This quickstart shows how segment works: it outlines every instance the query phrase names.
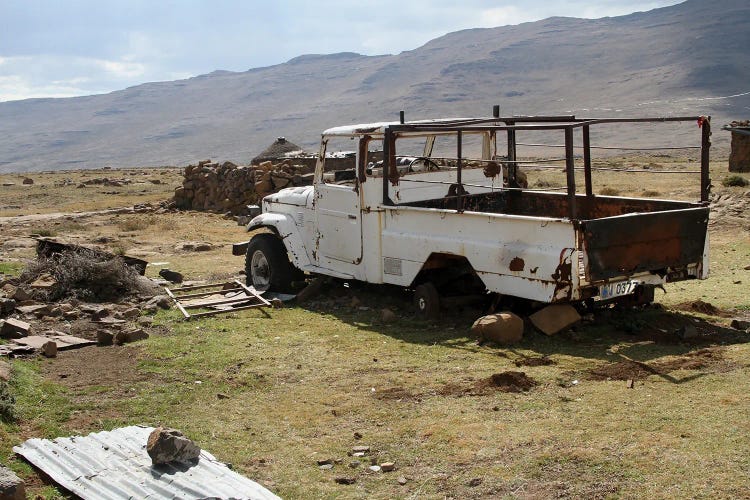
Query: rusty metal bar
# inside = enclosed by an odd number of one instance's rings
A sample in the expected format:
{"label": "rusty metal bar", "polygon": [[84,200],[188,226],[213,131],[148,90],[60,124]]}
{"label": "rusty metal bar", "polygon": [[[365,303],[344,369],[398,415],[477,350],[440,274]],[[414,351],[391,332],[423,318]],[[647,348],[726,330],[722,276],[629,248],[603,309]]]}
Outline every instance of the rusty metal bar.
{"label": "rusty metal bar", "polygon": [[585,188],[587,197],[592,197],[593,195],[591,163],[591,156],[590,133],[590,128],[588,125],[583,127],[583,137],[584,159],[584,166]]}
{"label": "rusty metal bar", "polygon": [[382,198],[383,205],[393,205],[393,203],[389,196],[389,178],[392,154],[391,150],[392,138],[392,132],[389,126],[385,129],[383,145],[383,168],[382,172],[383,184],[383,200]]}
{"label": "rusty metal bar", "polygon": [[457,211],[462,213],[463,209],[463,191],[464,191],[462,183],[462,132],[459,130],[457,133],[457,182],[458,186],[457,193],[458,196],[457,201]]}
{"label": "rusty metal bar", "polygon": [[[517,158],[516,137],[516,129],[507,129],[507,158],[509,162],[513,162],[509,165],[508,172],[508,187],[517,187],[517,164],[515,163]],[[515,121],[510,121],[505,124],[511,126],[515,125]]]}
{"label": "rusty metal bar", "polygon": [[[700,146],[663,147],[654,147],[634,148],[624,147],[602,146],[591,146],[591,149],[610,150],[639,151],[649,151],[672,150],[700,149]],[[526,143],[516,143],[521,146],[540,147],[565,148],[565,144],[548,144]],[[582,148],[577,146],[576,146],[576,148]]]}
{"label": "rusty metal bar", "polygon": [[575,193],[576,195],[575,176],[575,164],[573,144],[573,130],[572,126],[567,126],[565,130],[566,158],[566,170],[569,217],[571,221],[576,219],[577,215]]}
{"label": "rusty metal bar", "polygon": [[701,155],[701,202],[708,202],[710,193],[711,183],[709,166],[709,153],[711,145],[710,138],[711,134],[710,117],[700,118],[702,132]]}

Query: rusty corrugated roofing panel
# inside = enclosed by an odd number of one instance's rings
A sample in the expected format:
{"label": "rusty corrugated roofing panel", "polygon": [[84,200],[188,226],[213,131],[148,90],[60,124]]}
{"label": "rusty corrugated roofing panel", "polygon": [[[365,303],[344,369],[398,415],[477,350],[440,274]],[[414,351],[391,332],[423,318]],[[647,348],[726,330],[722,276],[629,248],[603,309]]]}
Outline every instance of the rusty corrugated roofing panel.
{"label": "rusty corrugated roofing panel", "polygon": [[196,465],[153,465],[146,451],[146,442],[153,427],[131,426],[82,436],[63,437],[50,440],[37,438],[28,440],[13,450],[50,476],[56,483],[83,499],[169,499],[228,498],[238,499],[279,500],[277,496],[257,483],[231,470],[203,449]]}

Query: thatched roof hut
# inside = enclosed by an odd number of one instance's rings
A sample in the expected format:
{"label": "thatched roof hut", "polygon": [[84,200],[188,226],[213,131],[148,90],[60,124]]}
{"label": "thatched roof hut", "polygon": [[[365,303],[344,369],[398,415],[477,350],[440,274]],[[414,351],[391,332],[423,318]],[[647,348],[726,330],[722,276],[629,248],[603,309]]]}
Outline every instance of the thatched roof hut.
{"label": "thatched roof hut", "polygon": [[304,154],[303,149],[285,138],[286,137],[278,137],[276,141],[267,148],[250,162],[255,165],[265,161],[274,161],[283,158],[291,153],[295,153]]}

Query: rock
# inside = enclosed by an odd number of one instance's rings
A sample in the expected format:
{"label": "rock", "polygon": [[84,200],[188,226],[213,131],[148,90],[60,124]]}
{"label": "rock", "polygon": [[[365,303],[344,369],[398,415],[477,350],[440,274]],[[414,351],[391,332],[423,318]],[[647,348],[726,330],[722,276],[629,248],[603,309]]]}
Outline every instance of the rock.
{"label": "rock", "polygon": [[686,324],[679,328],[676,333],[679,338],[684,339],[689,339],[694,338],[699,336],[697,328],[692,324]]}
{"label": "rock", "polygon": [[126,319],[132,319],[137,318],[140,314],[140,310],[137,308],[133,307],[122,311],[122,316]]}
{"label": "rock", "polygon": [[316,278],[311,281],[309,285],[302,290],[297,294],[296,299],[297,303],[302,303],[310,299],[319,294],[322,288],[324,281],[320,278]]}
{"label": "rock", "polygon": [[7,338],[19,338],[28,336],[31,330],[31,325],[28,323],[17,319],[9,318],[1,322],[0,327],[0,337]]}
{"label": "rock", "polygon": [[330,470],[335,466],[331,463],[327,463],[329,464],[324,464],[319,466],[319,469],[322,470]]}
{"label": "rock", "polygon": [[50,340],[50,341],[44,343],[41,347],[41,352],[45,357],[52,358],[56,357],[57,353],[57,345],[54,341]]}
{"label": "rock", "polygon": [[368,467],[369,470],[373,472],[379,472],[381,471],[381,467],[378,465],[372,465]]}
{"label": "rock", "polygon": [[750,328],[750,321],[743,320],[733,319],[731,323],[731,327],[735,329],[744,331]]}
{"label": "rock", "polygon": [[380,464],[380,467],[383,472],[390,472],[395,470],[395,464],[391,462],[385,462]]}
{"label": "rock", "polygon": [[408,481],[407,478],[402,476],[403,477],[399,477],[397,481],[401,486],[406,485]]}
{"label": "rock", "polygon": [[356,478],[342,477],[337,477],[333,480],[338,484],[347,485],[355,484],[356,482]]}
{"label": "rock", "polygon": [[92,321],[99,321],[105,318],[109,317],[113,314],[112,310],[106,307],[100,307],[95,309],[90,313]]}
{"label": "rock", "polygon": [[483,481],[482,478],[473,478],[468,482],[468,486],[471,487],[476,487],[482,484]]}
{"label": "rock", "polygon": [[511,344],[520,342],[523,336],[524,326],[523,320],[518,316],[510,312],[503,312],[481,317],[475,321],[471,328],[471,333],[481,341],[491,341],[500,344]]}
{"label": "rock", "polygon": [[153,464],[164,464],[172,462],[176,462],[187,463],[195,461],[199,458],[201,450],[195,443],[183,435],[180,431],[169,428],[160,427],[155,428],[149,436],[146,447]]}
{"label": "rock", "polygon": [[12,313],[15,309],[16,305],[16,301],[10,298],[6,298],[2,297],[4,298],[0,298],[0,316],[6,316]]}
{"label": "rock", "polygon": [[164,295],[157,295],[152,298],[148,301],[146,305],[149,306],[154,305],[160,308],[165,309],[170,309],[172,304],[171,300],[168,296]]}
{"label": "rock", "polygon": [[135,341],[147,339],[149,336],[145,331],[141,329],[129,331],[128,332],[122,331],[115,333],[112,340],[114,344],[118,345],[122,345],[126,343],[136,342]]}
{"label": "rock", "polygon": [[167,269],[162,269],[159,271],[159,275],[166,280],[175,283],[182,283],[184,279],[183,275],[181,273]]}
{"label": "rock", "polygon": [[30,286],[31,288],[39,290],[48,291],[54,288],[58,284],[56,280],[49,274],[45,273],[38,277]]}
{"label": "rock", "polygon": [[209,251],[213,249],[213,245],[207,242],[180,242],[174,247],[176,251],[192,251],[194,252]]}
{"label": "rock", "polygon": [[319,466],[332,464],[332,460],[330,459],[320,459],[316,461],[317,465]]}
{"label": "rock", "polygon": [[32,299],[32,296],[24,289],[20,287],[16,287],[13,294],[11,297],[18,302],[24,302]]}
{"label": "rock", "polygon": [[581,320],[581,317],[575,308],[569,304],[554,304],[546,307],[528,317],[533,325],[543,333],[547,335],[554,335],[568,328]]}
{"label": "rock", "polygon": [[34,180],[32,178],[26,177],[24,179],[23,177],[22,184],[25,185],[32,185],[34,184]]}
{"label": "rock", "polygon": [[351,449],[353,453],[357,453],[362,452],[360,453],[365,453],[370,451],[370,447],[368,446],[355,446]]}
{"label": "rock", "polygon": [[385,323],[390,323],[397,320],[398,319],[395,313],[389,309],[386,308],[381,310],[381,320]]}
{"label": "rock", "polygon": [[34,315],[38,317],[42,317],[47,315],[51,315],[51,307],[47,304],[37,304],[33,305],[20,306],[15,309],[19,312],[24,315]]}
{"label": "rock", "polygon": [[0,499],[5,500],[26,500],[25,487],[25,483],[13,472],[5,466],[0,465]]}
{"label": "rock", "polygon": [[143,316],[138,318],[137,323],[142,326],[151,326],[153,323],[153,318],[147,316]]}
{"label": "rock", "polygon": [[101,346],[108,346],[113,344],[114,336],[112,332],[108,330],[97,330],[97,344]]}
{"label": "rock", "polygon": [[361,462],[357,460],[353,460],[355,461],[352,461],[347,465],[351,468],[358,468],[361,464]]}
{"label": "rock", "polygon": [[279,309],[284,307],[283,301],[282,301],[278,298],[274,298],[270,300],[270,302],[273,308]]}
{"label": "rock", "polygon": [[0,381],[6,382],[10,380],[11,376],[12,368],[10,362],[0,360]]}

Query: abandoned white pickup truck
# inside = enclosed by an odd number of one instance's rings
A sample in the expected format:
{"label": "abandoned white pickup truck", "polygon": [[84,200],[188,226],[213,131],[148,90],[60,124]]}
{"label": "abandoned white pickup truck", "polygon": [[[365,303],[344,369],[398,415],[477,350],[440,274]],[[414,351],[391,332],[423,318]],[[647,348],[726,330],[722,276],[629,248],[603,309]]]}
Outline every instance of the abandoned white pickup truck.
{"label": "abandoned white pickup truck", "polygon": [[[578,119],[572,116],[530,117],[500,117],[496,107],[492,117],[403,122],[383,123],[337,127],[324,131],[313,186],[284,189],[262,199],[262,213],[251,220],[247,230],[268,229],[253,236],[246,248],[247,283],[259,290],[285,291],[305,273],[366,282],[398,285],[413,290],[416,309],[427,316],[437,315],[442,297],[460,294],[492,293],[544,303],[633,299],[653,301],[653,288],[667,282],[708,277],[708,219],[710,120],[706,117],[619,119]],[[697,121],[702,128],[700,173],[700,200],[695,202],[594,195],[592,185],[591,132],[595,127]],[[517,134],[558,135],[564,155],[556,159],[559,163],[517,159]],[[521,182],[519,166],[550,167],[565,172],[565,191],[529,189]],[[342,170],[340,161],[335,171],[326,165],[334,142],[346,141],[356,152]],[[576,170],[583,171],[585,192],[576,194]]]}

